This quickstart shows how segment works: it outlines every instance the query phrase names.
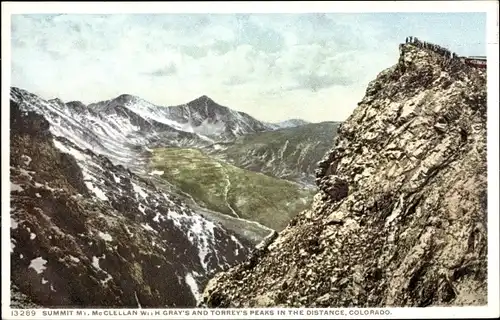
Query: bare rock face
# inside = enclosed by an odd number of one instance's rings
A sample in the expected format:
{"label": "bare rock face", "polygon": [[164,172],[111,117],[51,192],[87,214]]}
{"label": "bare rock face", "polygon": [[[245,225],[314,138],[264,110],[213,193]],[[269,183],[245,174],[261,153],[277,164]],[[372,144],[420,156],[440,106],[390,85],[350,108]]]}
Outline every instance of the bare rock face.
{"label": "bare rock face", "polygon": [[443,62],[442,56],[432,51],[409,44],[400,45],[400,59],[396,65],[382,72],[368,86],[365,96],[348,120],[341,125],[332,150],[319,164],[315,179],[320,189],[310,210],[304,211],[284,229],[250,270],[242,264],[218,274],[208,284],[202,297],[208,307],[246,307],[267,306],[290,307],[343,307],[481,305],[487,304],[487,237],[486,84],[485,72],[470,67],[457,60]]}

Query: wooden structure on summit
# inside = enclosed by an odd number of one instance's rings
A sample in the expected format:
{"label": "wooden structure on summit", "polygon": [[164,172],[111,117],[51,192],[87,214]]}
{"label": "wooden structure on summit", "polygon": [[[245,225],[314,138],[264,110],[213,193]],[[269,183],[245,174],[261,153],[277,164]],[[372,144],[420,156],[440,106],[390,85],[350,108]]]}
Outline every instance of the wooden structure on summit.
{"label": "wooden structure on summit", "polygon": [[468,57],[460,57],[461,60],[467,64],[468,64],[475,67],[485,69],[487,66],[487,58],[484,56],[472,56]]}

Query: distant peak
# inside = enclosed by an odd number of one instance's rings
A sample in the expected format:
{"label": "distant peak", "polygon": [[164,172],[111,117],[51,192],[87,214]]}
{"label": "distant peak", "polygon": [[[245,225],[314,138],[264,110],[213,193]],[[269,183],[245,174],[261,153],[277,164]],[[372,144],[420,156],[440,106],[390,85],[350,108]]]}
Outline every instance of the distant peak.
{"label": "distant peak", "polygon": [[64,104],[64,100],[63,102],[60,98],[54,98],[47,101],[52,102],[60,104]]}
{"label": "distant peak", "polygon": [[213,102],[215,101],[206,95],[203,95],[198,98],[193,101],[201,101],[206,102],[204,101],[209,102]]}
{"label": "distant peak", "polygon": [[286,120],[283,122],[288,122],[286,121],[290,122],[303,123],[308,123],[308,122],[302,119],[297,118],[293,118],[291,119]]}
{"label": "distant peak", "polygon": [[193,100],[186,104],[191,105],[203,104],[212,105],[218,105],[215,101],[206,95],[203,95]]}
{"label": "distant peak", "polygon": [[273,124],[281,128],[296,127],[308,124],[310,123],[306,121],[301,119],[295,118],[291,119],[289,119]]}
{"label": "distant peak", "polygon": [[67,102],[66,105],[73,107],[85,107],[85,104],[83,102],[79,101],[69,101],[71,102]]}
{"label": "distant peak", "polygon": [[114,99],[112,100],[127,101],[134,100],[138,98],[134,96],[129,94],[122,94],[120,95]]}

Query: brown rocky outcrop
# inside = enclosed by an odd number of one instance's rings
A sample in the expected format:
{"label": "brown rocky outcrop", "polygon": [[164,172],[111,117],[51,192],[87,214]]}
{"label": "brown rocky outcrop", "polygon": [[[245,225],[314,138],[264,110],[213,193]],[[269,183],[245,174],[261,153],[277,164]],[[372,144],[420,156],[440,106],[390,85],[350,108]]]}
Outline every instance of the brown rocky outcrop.
{"label": "brown rocky outcrop", "polygon": [[308,307],[482,305],[487,304],[487,205],[486,122],[486,77],[483,71],[471,68],[457,60],[443,64],[443,56],[434,51],[404,43],[400,48],[400,58],[397,64],[380,73],[368,86],[364,97],[352,114],[340,127],[332,149],[319,164],[315,179],[321,190],[315,197],[313,205],[290,222],[251,268],[241,264],[217,275],[210,280],[204,291],[204,304],[209,307],[263,307],[267,306]]}

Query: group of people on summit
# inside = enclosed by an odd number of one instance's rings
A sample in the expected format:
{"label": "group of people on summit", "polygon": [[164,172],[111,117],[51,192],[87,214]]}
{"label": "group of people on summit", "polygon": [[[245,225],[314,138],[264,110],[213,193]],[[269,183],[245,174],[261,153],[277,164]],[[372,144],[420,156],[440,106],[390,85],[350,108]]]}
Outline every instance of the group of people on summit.
{"label": "group of people on summit", "polygon": [[438,45],[423,41],[420,41],[417,37],[409,36],[411,37],[407,37],[405,42],[413,44],[421,48],[423,48],[431,50],[441,55],[447,59],[448,60],[452,60],[459,59],[459,56],[453,52],[449,51],[449,50]]}

